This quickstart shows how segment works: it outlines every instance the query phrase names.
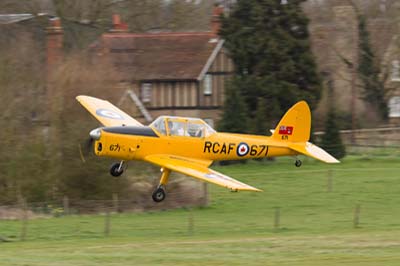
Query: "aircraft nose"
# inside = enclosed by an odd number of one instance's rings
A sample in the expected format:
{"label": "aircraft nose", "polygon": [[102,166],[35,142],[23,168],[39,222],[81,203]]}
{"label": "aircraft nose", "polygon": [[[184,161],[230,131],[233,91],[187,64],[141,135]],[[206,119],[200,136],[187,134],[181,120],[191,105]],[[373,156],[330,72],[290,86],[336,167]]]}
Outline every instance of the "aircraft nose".
{"label": "aircraft nose", "polygon": [[94,140],[99,140],[101,136],[101,129],[99,128],[92,130],[89,135],[90,135],[90,137]]}

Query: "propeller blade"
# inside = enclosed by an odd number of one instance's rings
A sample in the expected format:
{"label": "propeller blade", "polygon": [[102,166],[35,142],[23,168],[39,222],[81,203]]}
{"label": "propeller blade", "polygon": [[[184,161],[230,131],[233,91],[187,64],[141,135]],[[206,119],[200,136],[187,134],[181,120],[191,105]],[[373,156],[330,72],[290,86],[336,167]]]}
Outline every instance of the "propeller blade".
{"label": "propeller blade", "polygon": [[83,163],[87,162],[86,161],[85,157],[93,150],[93,142],[94,142],[93,138],[88,138],[90,139],[85,140],[82,146],[82,144],[77,145],[79,146],[79,148],[80,156]]}

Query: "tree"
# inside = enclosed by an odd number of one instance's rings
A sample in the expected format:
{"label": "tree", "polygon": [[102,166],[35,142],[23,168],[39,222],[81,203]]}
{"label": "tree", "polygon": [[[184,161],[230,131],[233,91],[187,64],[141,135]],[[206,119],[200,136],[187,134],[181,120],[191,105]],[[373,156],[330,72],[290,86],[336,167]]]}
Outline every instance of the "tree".
{"label": "tree", "polygon": [[328,113],[326,117],[325,124],[325,130],[324,128],[325,133],[322,137],[321,143],[321,147],[336,158],[338,159],[342,158],[346,155],[345,148],[342,142],[340,135],[340,129],[338,123],[338,119],[335,112],[334,108],[334,104],[333,104],[335,96],[333,88],[333,80],[329,79],[328,84]]}
{"label": "tree", "polygon": [[372,106],[383,120],[386,120],[388,116],[388,107],[386,101],[386,91],[384,86],[385,82],[380,77],[381,72],[380,68],[378,64],[370,43],[369,33],[367,29],[366,18],[363,14],[358,14],[359,50],[359,58],[358,71],[359,77],[363,85],[363,96],[364,100]]}
{"label": "tree", "polygon": [[343,158],[346,154],[345,147],[342,142],[340,135],[339,128],[336,121],[337,121],[336,115],[334,110],[331,106],[327,115],[327,116],[325,124],[325,133],[322,137],[321,147],[333,156],[338,159]]}
{"label": "tree", "polygon": [[[240,88],[240,93],[245,101],[248,117],[254,121],[256,116],[261,116],[258,108],[262,106],[267,121],[265,127],[272,127],[275,123],[276,115],[281,115],[281,111],[286,109],[299,100],[303,99],[308,101],[313,109],[316,105],[321,95],[321,81],[319,77],[309,43],[309,36],[307,28],[308,20],[303,13],[300,4],[305,0],[289,1],[285,4],[275,0],[239,0],[233,9],[230,16],[222,18],[222,26],[220,34],[225,40],[225,47],[229,50],[236,67],[235,75],[240,78],[235,79],[234,82],[242,82],[233,86]],[[264,105],[260,105],[260,98],[264,99]]]}
{"label": "tree", "polygon": [[[44,146],[37,129],[37,118],[38,108],[43,90],[41,63],[41,58],[37,43],[34,39],[34,35],[26,31],[20,31],[19,34],[7,34],[8,38],[0,39],[0,92],[2,96],[0,100],[0,125],[3,129],[0,140],[0,155],[2,159],[0,163],[0,202],[11,203],[22,195],[35,201],[38,197],[45,198],[51,184],[46,176],[42,175],[41,170],[44,165],[43,156]],[[6,32],[16,30],[5,26],[1,28]]]}
{"label": "tree", "polygon": [[247,124],[246,109],[244,101],[237,86],[241,82],[234,80],[228,83],[229,84],[226,88],[226,97],[223,110],[224,110],[222,120],[218,126],[218,130],[226,132],[245,133],[247,129]]}

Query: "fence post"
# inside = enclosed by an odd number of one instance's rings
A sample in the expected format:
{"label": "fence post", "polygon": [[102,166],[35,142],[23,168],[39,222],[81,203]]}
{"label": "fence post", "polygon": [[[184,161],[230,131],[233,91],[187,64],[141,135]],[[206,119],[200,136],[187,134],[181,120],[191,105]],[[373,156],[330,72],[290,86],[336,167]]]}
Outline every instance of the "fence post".
{"label": "fence post", "polygon": [[119,211],[119,198],[118,193],[114,193],[112,194],[113,198],[113,208],[115,213],[118,213]]}
{"label": "fence post", "polygon": [[104,236],[107,237],[109,236],[110,232],[110,211],[107,209],[105,216],[104,229]]}
{"label": "fence post", "polygon": [[280,207],[275,207],[274,223],[274,229],[277,230],[280,228]]}
{"label": "fence post", "polygon": [[333,186],[333,170],[331,169],[328,170],[327,185],[327,190],[328,192],[332,192]]}
{"label": "fence post", "polygon": [[21,223],[21,228],[20,239],[21,241],[25,241],[26,240],[27,230],[28,222],[27,205],[26,200],[22,197],[20,198],[21,202],[21,205],[23,213],[22,212]]}
{"label": "fence post", "polygon": [[359,204],[357,204],[355,208],[354,213],[353,226],[354,228],[358,228],[359,226],[360,221],[360,217],[361,205]]}
{"label": "fence post", "polygon": [[69,200],[68,196],[64,196],[63,199],[63,205],[64,211],[64,215],[68,215],[70,214],[69,209]]}

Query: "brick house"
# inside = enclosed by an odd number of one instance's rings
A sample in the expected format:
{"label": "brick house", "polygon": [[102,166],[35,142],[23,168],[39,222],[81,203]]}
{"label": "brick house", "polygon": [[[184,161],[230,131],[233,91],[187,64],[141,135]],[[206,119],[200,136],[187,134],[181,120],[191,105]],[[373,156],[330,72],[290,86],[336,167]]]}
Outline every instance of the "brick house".
{"label": "brick house", "polygon": [[111,30],[103,34],[90,48],[92,52],[93,60],[100,63],[104,60],[110,60],[121,76],[121,87],[118,91],[121,95],[120,106],[127,108],[129,112],[145,122],[149,122],[160,115],[169,115],[198,117],[204,119],[212,125],[219,119],[224,100],[224,86],[234,70],[232,62],[223,46],[224,41],[219,38],[217,34],[220,26],[219,16],[224,10],[217,6],[213,12],[211,23],[211,31],[201,32],[170,32],[148,33],[129,33],[126,24],[122,23],[118,15],[113,15],[113,25]]}
{"label": "brick house", "polygon": [[[376,120],[376,116],[365,103],[362,99],[362,90],[359,80],[345,60],[352,63],[357,62],[358,58],[358,27],[357,12],[348,0],[309,0],[304,5],[304,9],[311,21],[309,26],[313,51],[315,55],[320,71],[326,74],[325,80],[330,80],[335,94],[335,108],[342,114],[354,113],[356,121],[363,121],[360,126],[371,127],[370,122]],[[400,44],[399,40],[400,25],[396,20],[399,14],[400,2],[391,0],[384,1],[376,0],[355,0],[354,2],[367,17],[367,25],[370,35],[370,39],[375,55],[380,61],[383,76],[387,74],[386,87],[389,91],[388,96],[389,118],[388,125],[400,125]],[[319,114],[325,114],[328,100],[326,96],[320,102],[316,115],[322,120]]]}
{"label": "brick house", "polygon": [[386,83],[386,87],[390,89],[390,97],[388,102],[389,110],[389,122],[392,124],[400,125],[400,36],[397,34],[392,37],[392,38],[389,44],[388,48],[383,58],[383,65],[386,66],[386,70],[388,73],[388,78]]}

